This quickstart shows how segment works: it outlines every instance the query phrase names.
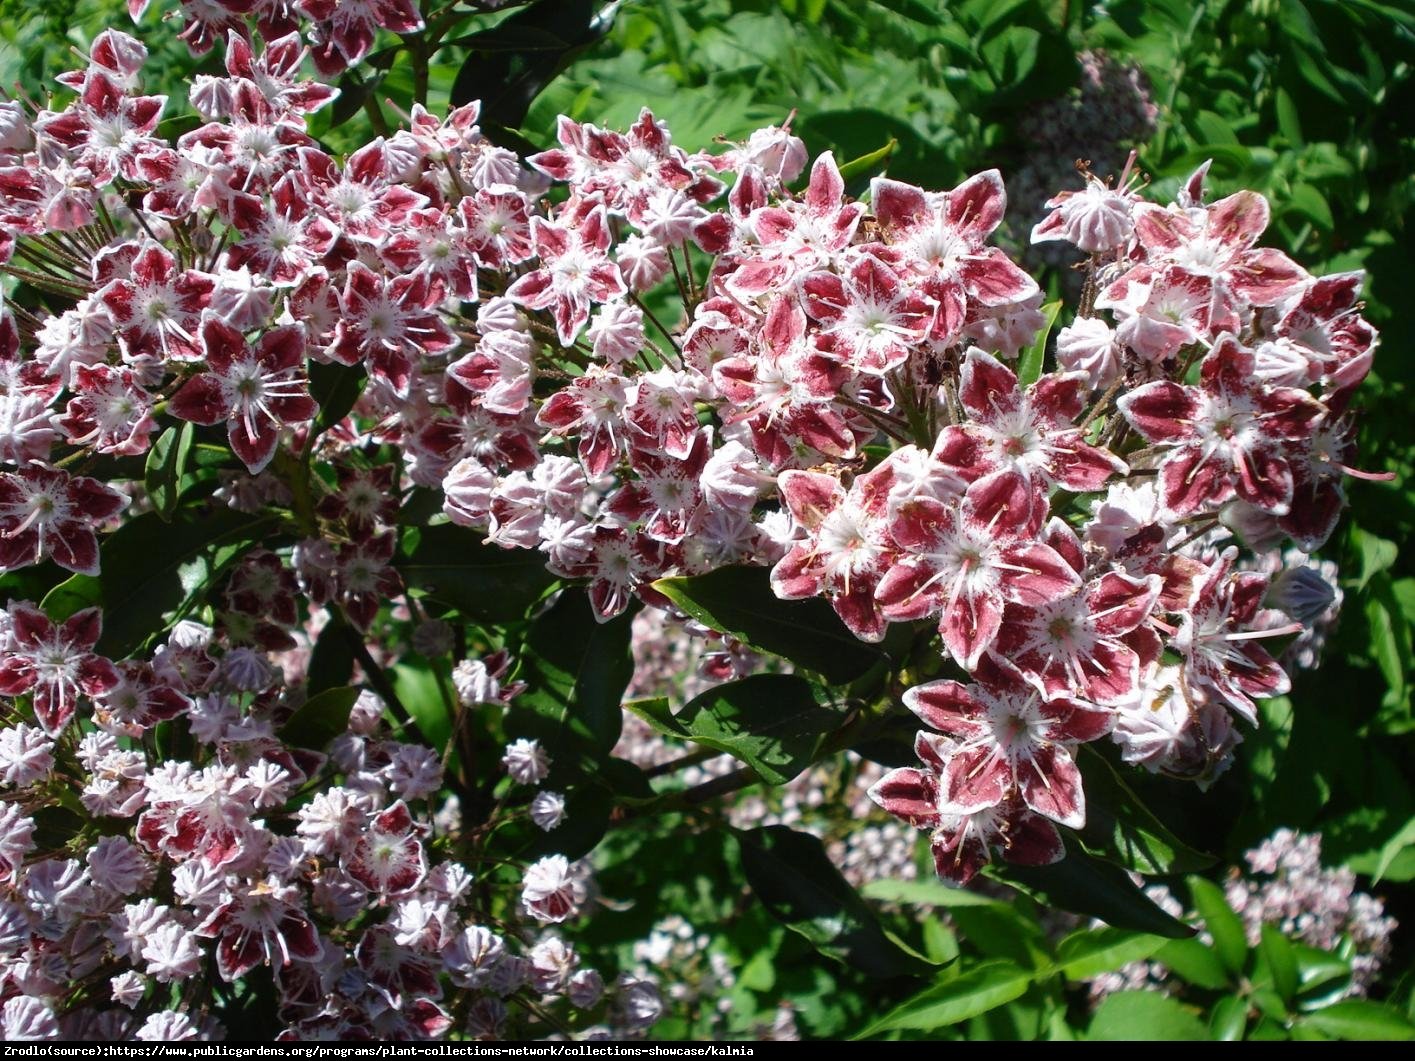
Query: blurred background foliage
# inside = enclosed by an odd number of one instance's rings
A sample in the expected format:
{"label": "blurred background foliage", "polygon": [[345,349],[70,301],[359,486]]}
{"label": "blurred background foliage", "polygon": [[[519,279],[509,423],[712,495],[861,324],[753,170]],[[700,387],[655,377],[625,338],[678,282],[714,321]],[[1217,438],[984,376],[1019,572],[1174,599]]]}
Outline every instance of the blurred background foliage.
{"label": "blurred background foliage", "polygon": [[[541,0],[535,3],[438,5],[437,38],[386,36],[365,66],[341,80],[342,103],[319,116],[311,130],[333,149],[347,150],[399,121],[425,82],[431,108],[482,97],[487,131],[518,150],[549,147],[557,114],[622,128],[647,104],[689,151],[791,119],[813,154],[829,149],[843,162],[885,152],[864,169],[942,189],[983,168],[1000,167],[1012,193],[1008,239],[1019,254],[1048,194],[1079,183],[1072,164],[1090,158],[1099,174],[1116,173],[1133,147],[1161,202],[1206,158],[1214,196],[1249,187],[1268,196],[1274,217],[1267,237],[1316,273],[1366,269],[1367,315],[1384,334],[1375,370],[1359,399],[1363,468],[1396,473],[1394,483],[1350,482],[1350,518],[1324,552],[1342,568],[1346,608],[1319,670],[1299,674],[1293,698],[1267,702],[1263,728],[1242,746],[1239,765],[1206,794],[1161,779],[1140,779],[1141,795],[1183,839],[1218,856],[1214,878],[1280,825],[1322,834],[1324,861],[1356,871],[1404,925],[1375,995],[1394,1006],[1322,1009],[1340,972],[1280,941],[1226,947],[1209,908],[1212,945],[1170,961],[1189,987],[1185,1006],[1152,992],[1116,994],[1092,1014],[1076,985],[1097,970],[1154,953],[1165,941],[1115,929],[1083,929],[1057,944],[1039,904],[963,900],[938,887],[875,896],[891,938],[944,970],[921,993],[911,977],[883,980],[827,959],[811,898],[796,921],[743,896],[743,839],[711,823],[634,823],[612,832],[596,857],[606,895],[648,897],[624,918],[597,920],[588,931],[624,954],[667,913],[713,934],[705,948],[732,970],[731,984],[676,1008],[658,1036],[764,1035],[785,999],[802,1033],[819,1036],[1118,1037],[1163,1031],[1173,1037],[1403,1035],[1410,1029],[1415,923],[1415,713],[1415,544],[1415,417],[1411,410],[1415,317],[1403,292],[1415,270],[1408,225],[1415,189],[1415,8],[1403,0],[969,0],[952,4],[925,0]],[[0,84],[46,85],[101,28],[129,24],[122,0],[5,0],[0,5]],[[145,84],[172,97],[166,132],[194,125],[183,83],[216,59],[192,60],[173,32],[156,32],[153,11],[142,28],[153,54]],[[1051,291],[1067,286],[1068,262],[1028,255]],[[946,922],[912,910],[956,905]],[[1203,912],[1204,888],[1177,884]]]}

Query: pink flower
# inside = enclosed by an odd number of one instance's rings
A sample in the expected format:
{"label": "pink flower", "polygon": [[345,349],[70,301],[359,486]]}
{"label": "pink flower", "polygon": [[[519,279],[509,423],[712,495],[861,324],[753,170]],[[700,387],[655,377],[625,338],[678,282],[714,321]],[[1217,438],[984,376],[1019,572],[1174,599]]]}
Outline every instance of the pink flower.
{"label": "pink flower", "polygon": [[1309,438],[1325,409],[1305,392],[1294,388],[1266,387],[1254,374],[1254,354],[1230,335],[1220,337],[1202,363],[1199,386],[1187,386],[1167,380],[1156,380],[1124,395],[1117,403],[1132,427],[1148,441],[1169,450],[1159,468],[1162,504],[1169,519],[1179,519],[1208,506],[1220,505],[1235,496],[1275,515],[1289,512],[1295,482],[1284,451],[1284,443]]}
{"label": "pink flower", "polygon": [[1084,407],[1086,382],[1078,373],[1055,373],[1043,376],[1024,391],[1013,372],[996,359],[974,347],[968,350],[961,370],[958,397],[969,418],[964,424],[945,427],[935,445],[935,456],[955,469],[965,480],[973,481],[990,472],[1009,468],[1028,478],[1038,477],[1048,484],[1076,492],[1099,491],[1111,476],[1127,472],[1125,463],[1103,449],[1088,444],[1073,423]]}
{"label": "pink flower", "polygon": [[1231,572],[1238,550],[1229,548],[1212,564],[1194,591],[1189,607],[1183,611],[1175,644],[1186,660],[1193,681],[1207,688],[1253,726],[1257,724],[1255,699],[1284,695],[1291,688],[1288,676],[1258,640],[1301,631],[1300,622],[1263,629],[1256,623],[1268,585],[1268,577],[1254,572]]}
{"label": "pink flower", "polygon": [[355,844],[346,866],[349,875],[370,890],[382,896],[408,892],[417,886],[426,874],[426,862],[419,833],[405,804],[401,800],[374,817],[368,828]]}
{"label": "pink flower", "polygon": [[1053,240],[1066,240],[1090,255],[1116,250],[1129,240],[1134,230],[1132,214],[1139,199],[1134,193],[1111,188],[1093,175],[1087,174],[1085,188],[1079,191],[1063,191],[1047,201],[1046,207],[1052,212],[1032,229],[1031,238],[1033,244]]}
{"label": "pink flower", "polygon": [[1260,306],[1272,305],[1306,278],[1306,272],[1275,248],[1254,248],[1257,239],[1267,227],[1270,213],[1266,198],[1244,189],[1207,207],[1192,205],[1187,208],[1166,208],[1142,202],[1134,208],[1135,237],[1149,261],[1159,267],[1172,264],[1194,275],[1209,277],[1217,284],[1217,299],[1230,309],[1242,303]]}
{"label": "pink flower", "polygon": [[941,343],[951,343],[959,336],[972,305],[991,307],[1026,300],[1038,291],[1035,282],[998,249],[984,243],[1001,222],[1006,208],[1006,193],[998,170],[989,170],[972,177],[949,192],[933,193],[886,178],[876,178],[871,185],[871,205],[879,224],[883,242],[900,256],[900,267],[917,276],[921,291],[938,304],[929,337]]}
{"label": "pink flower", "polygon": [[834,476],[814,472],[786,471],[778,480],[781,497],[798,529],[806,533],[771,570],[771,586],[778,597],[789,600],[824,595],[848,628],[859,638],[878,642],[883,636],[887,618],[876,602],[876,588],[894,560],[894,544],[888,533],[888,480],[876,472],[858,477],[847,492]]}
{"label": "pink flower", "polygon": [[876,597],[881,614],[892,621],[909,621],[938,614],[943,642],[958,664],[971,671],[998,634],[1005,602],[1036,606],[1064,597],[1080,586],[1079,575],[1055,549],[1036,539],[1045,517],[1046,500],[1037,487],[1012,470],[1002,469],[974,482],[956,505],[923,496],[898,506],[888,521],[889,535],[902,560],[890,568],[880,581]]}
{"label": "pink flower", "polygon": [[113,280],[98,292],[98,298],[109,310],[117,326],[125,356],[130,360],[146,357],[187,362],[199,360],[200,356],[195,335],[202,310],[209,305],[215,285],[215,277],[193,269],[180,270],[176,258],[161,245],[150,242],[140,247],[132,261],[128,276]]}
{"label": "pink flower", "polygon": [[7,613],[10,621],[9,639],[0,662],[0,693],[9,697],[31,692],[36,716],[43,730],[52,737],[57,737],[74,717],[79,696],[98,697],[119,683],[119,676],[112,662],[93,651],[101,631],[101,614],[95,607],[77,612],[61,625],[54,624],[45,614],[27,602],[11,603]]}
{"label": "pink flower", "polygon": [[523,880],[522,904],[527,913],[539,921],[560,923],[575,915],[587,897],[587,890],[583,881],[564,856],[556,855],[542,858],[526,870]]}
{"label": "pink flower", "polygon": [[65,472],[32,465],[17,472],[0,472],[0,571],[12,570],[41,562],[46,556],[70,571],[91,575],[99,573],[99,548],[94,528],[113,518],[128,505],[127,497],[93,478],[71,476]]}
{"label": "pink flower", "polygon": [[933,317],[934,306],[918,292],[909,290],[893,270],[873,255],[861,254],[842,275],[828,272],[813,273],[801,281],[806,313],[823,326],[815,342],[823,354],[859,372],[881,375],[907,361],[912,347],[923,341]]}
{"label": "pink flower", "polygon": [[925,769],[907,767],[894,769],[869,789],[869,798],[893,815],[915,827],[929,830],[935,868],[938,876],[965,886],[983,867],[996,849],[1006,861],[1021,865],[1046,865],[1062,859],[1065,851],[1054,824],[1016,801],[967,813],[941,809],[939,783],[943,765],[927,735],[920,732],[916,747]]}
{"label": "pink flower", "polygon": [[966,686],[949,680],[931,682],[906,691],[903,702],[927,724],[953,740],[924,739],[943,764],[939,777],[939,806],[962,814],[1001,804],[1016,793],[1032,811],[1075,829],[1084,824],[1085,808],[1081,778],[1068,749],[1072,745],[1097,739],[1111,731],[1112,712],[1069,696],[1053,696],[1010,664],[990,655],[983,658],[973,672],[977,684]]}
{"label": "pink flower", "polygon": [[537,218],[532,219],[531,232],[541,267],[516,280],[506,291],[507,297],[534,310],[552,309],[559,342],[567,347],[573,344],[588,320],[591,303],[606,303],[628,292],[617,267],[606,258],[611,236],[604,207],[593,207],[574,224],[561,224]]}
{"label": "pink flower", "polygon": [[175,416],[205,425],[227,422],[231,448],[253,474],[263,470],[273,458],[282,428],[308,423],[319,410],[308,392],[303,366],[305,345],[303,330],[297,325],[283,326],[266,332],[255,346],[250,346],[240,332],[212,316],[203,320],[199,334],[208,371],[191,378],[173,397],[169,406]]}
{"label": "pink flower", "polygon": [[363,359],[371,374],[386,381],[399,397],[407,396],[417,368],[426,356],[444,353],[456,346],[457,340],[449,328],[428,305],[429,287],[424,275],[382,277],[358,262],[351,262],[341,300],[343,314],[336,327],[332,352],[342,363],[352,365]]}
{"label": "pink flower", "polygon": [[1194,343],[1207,344],[1213,327],[1216,296],[1213,277],[1174,265],[1162,266],[1138,265],[1111,283],[1096,299],[1096,308],[1113,310],[1119,322],[1115,337],[1142,359],[1151,362],[1160,362],[1172,357],[1184,347]]}
{"label": "pink flower", "polygon": [[217,939],[217,969],[224,981],[235,982],[258,965],[287,966],[293,961],[318,962],[323,955],[324,949],[314,925],[300,907],[299,889],[272,878],[236,887],[235,894],[220,905],[194,930],[197,935]]}
{"label": "pink flower", "polygon": [[140,384],[137,376],[131,369],[101,364],[92,366],[80,365],[74,368],[74,387],[76,394],[68,403],[65,414],[57,420],[73,445],[92,446],[97,452],[131,456],[147,453],[154,426],[151,396]]}

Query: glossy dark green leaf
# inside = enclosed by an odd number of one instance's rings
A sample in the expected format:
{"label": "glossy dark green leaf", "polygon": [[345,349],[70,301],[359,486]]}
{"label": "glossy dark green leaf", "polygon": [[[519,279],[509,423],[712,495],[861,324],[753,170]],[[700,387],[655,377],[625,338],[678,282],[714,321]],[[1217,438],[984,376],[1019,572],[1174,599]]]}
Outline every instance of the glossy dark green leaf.
{"label": "glossy dark green leaf", "polygon": [[41,600],[40,607],[53,622],[62,622],[84,608],[100,606],[102,602],[102,582],[100,577],[78,574],[74,574],[50,590]]}
{"label": "glossy dark green leaf", "polygon": [[870,177],[883,173],[898,144],[898,139],[891,138],[883,146],[840,165],[839,169],[842,179],[848,184],[867,181]]}
{"label": "glossy dark green leaf", "polygon": [[670,714],[666,700],[642,701],[624,705],[661,732],[733,755],[754,769],[762,780],[771,785],[785,784],[813,762],[824,738],[842,723],[842,714],[825,706],[825,692],[797,675],[757,675],[715,686],[688,703],[677,715]]}
{"label": "glossy dark green leaf", "polygon": [[359,689],[344,686],[327,689],[311,697],[300,706],[280,730],[281,740],[294,746],[314,750],[322,750],[333,739],[346,731],[352,708],[360,694]]}
{"label": "glossy dark green leaf", "polygon": [[567,753],[577,740],[597,754],[605,754],[617,743],[622,727],[621,701],[634,668],[629,646],[633,610],[604,623],[597,621],[586,593],[577,587],[565,590],[553,606],[533,621],[522,649],[522,668],[517,676],[529,686],[516,700],[516,716],[530,714],[540,717],[539,731],[547,734],[547,747],[553,758],[559,751]]}
{"label": "glossy dark green leaf", "polygon": [[701,576],[660,579],[653,585],[685,613],[713,629],[730,634],[759,650],[779,655],[802,667],[815,671],[834,684],[844,684],[862,675],[882,658],[880,650],[856,639],[843,624],[828,603],[819,597],[801,601],[782,601],[770,589],[768,569],[753,567],[726,567]]}
{"label": "glossy dark green leaf", "polygon": [[413,590],[440,604],[455,608],[472,622],[495,623],[520,619],[556,580],[545,568],[543,555],[532,550],[507,549],[484,543],[478,532],[452,524],[418,528],[417,543],[410,554],[394,561]]}
{"label": "glossy dark green leaf", "polygon": [[878,977],[930,974],[933,966],[906,951],[887,936],[870,908],[858,895],[831,862],[818,838],[780,825],[734,832],[740,846],[743,869],[753,892],[775,919],[805,938],[815,949],[868,975]]}
{"label": "glossy dark green leaf", "polygon": [[167,428],[155,441],[146,459],[144,480],[147,493],[154,510],[164,521],[170,521],[176,509],[181,490],[182,479],[192,445],[194,428],[192,423],[186,422]]}
{"label": "glossy dark green leaf", "polygon": [[1193,935],[1193,930],[1167,913],[1146,896],[1124,870],[1110,863],[1093,858],[1078,850],[1068,850],[1067,856],[1053,866],[1023,867],[1001,863],[988,867],[988,874],[1015,886],[1046,904],[1097,918],[1112,926],[1173,938],[1183,938]]}
{"label": "glossy dark green leaf", "polygon": [[1181,979],[1195,986],[1210,990],[1222,990],[1229,986],[1231,979],[1228,969],[1213,948],[1196,939],[1172,940],[1156,953],[1155,958]]}
{"label": "glossy dark green leaf", "polygon": [[312,651],[307,672],[307,690],[313,695],[348,683],[353,673],[354,653],[345,624],[337,619],[331,619],[320,632]]}
{"label": "glossy dark green leaf", "polygon": [[1246,999],[1237,995],[1230,995],[1217,1000],[1210,1014],[1209,1027],[1212,1038],[1217,1041],[1241,1041],[1247,1025],[1249,1005]]}
{"label": "glossy dark green leaf", "polygon": [[[609,32],[617,5],[606,5],[600,0],[542,0],[529,4],[488,31],[491,47],[480,49],[474,36],[463,41],[469,52],[450,89],[451,103],[459,105],[480,99],[482,123],[514,129],[520,125],[533,99],[569,62]],[[506,45],[518,37],[528,46],[515,49]]]}
{"label": "glossy dark green leaf", "polygon": [[312,361],[309,365],[310,394],[320,407],[315,422],[315,432],[322,433],[340,422],[350,413],[362,392],[366,379],[366,373],[362,367]]}
{"label": "glossy dark green leaf", "polygon": [[1272,979],[1274,989],[1287,1007],[1292,1007],[1299,985],[1299,975],[1296,957],[1291,944],[1277,927],[1265,923],[1261,928],[1260,951],[1264,963]]}
{"label": "glossy dark green leaf", "polygon": [[184,616],[204,598],[205,592],[234,559],[265,537],[274,526],[274,520],[223,509],[206,514],[180,514],[169,524],[152,512],[128,520],[102,543],[100,589],[105,622],[96,650],[115,659],[126,657],[151,637],[166,630],[169,620]]}
{"label": "glossy dark green leaf", "polygon": [[1145,806],[1114,769],[1099,753],[1083,747],[1076,758],[1086,784],[1087,824],[1077,834],[1082,846],[1088,853],[1139,873],[1153,875],[1193,872],[1208,867],[1215,860],[1183,843]]}

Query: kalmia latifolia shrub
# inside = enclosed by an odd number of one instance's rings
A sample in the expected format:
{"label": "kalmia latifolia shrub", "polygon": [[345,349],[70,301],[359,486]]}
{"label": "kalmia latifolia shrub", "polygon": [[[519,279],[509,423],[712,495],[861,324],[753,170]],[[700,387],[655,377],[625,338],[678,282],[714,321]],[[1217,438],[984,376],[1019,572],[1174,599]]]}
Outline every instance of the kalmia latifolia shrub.
{"label": "kalmia latifolia shrub", "polygon": [[[0,708],[0,965],[4,1038],[178,1039],[228,1036],[253,999],[269,999],[284,1038],[640,1034],[661,1011],[653,985],[584,962],[570,930],[598,907],[587,838],[563,832],[630,772],[640,816],[662,802],[635,766],[611,759],[628,673],[607,676],[608,716],[580,717],[587,685],[544,662],[612,630],[626,660],[628,614],[645,606],[715,625],[698,589],[727,567],[774,602],[816,600],[846,658],[877,644],[888,680],[825,687],[815,711],[833,720],[793,773],[912,711],[918,764],[885,772],[870,790],[879,807],[927,833],[939,875],[964,884],[985,866],[1056,864],[1088,817],[1082,750],[1206,786],[1289,679],[1273,654],[1333,601],[1318,568],[1283,569],[1283,550],[1315,551],[1334,531],[1355,460],[1349,406],[1374,352],[1356,274],[1316,277],[1261,241],[1269,205],[1252,191],[1212,197],[1201,167],[1169,202],[1153,202],[1135,173],[1057,194],[1032,239],[1071,243],[1085,255],[1081,306],[1054,335],[1054,371],[1041,371],[1057,306],[990,239],[1005,213],[996,170],[932,191],[879,176],[855,199],[837,161],[776,126],[714,153],[689,153],[647,109],[626,133],[560,119],[557,148],[523,158],[481,135],[475,103],[438,116],[416,107],[404,127],[337,159],[306,131],[335,90],[299,74],[307,56],[326,75],[364,59],[376,31],[416,28],[409,4],[293,4],[182,4],[183,36],[195,52],[224,49],[225,76],[197,76],[189,96],[201,120],[172,140],[163,136],[166,98],[142,92],[143,43],[110,29],[46,104],[0,104],[0,248],[12,286],[0,322]],[[716,678],[755,666],[772,637],[724,619]],[[817,646],[775,689],[830,670]],[[659,723],[680,737],[704,733],[682,715]],[[502,735],[496,748],[464,739],[471,726]],[[474,568],[488,581],[458,595],[458,579]]]}

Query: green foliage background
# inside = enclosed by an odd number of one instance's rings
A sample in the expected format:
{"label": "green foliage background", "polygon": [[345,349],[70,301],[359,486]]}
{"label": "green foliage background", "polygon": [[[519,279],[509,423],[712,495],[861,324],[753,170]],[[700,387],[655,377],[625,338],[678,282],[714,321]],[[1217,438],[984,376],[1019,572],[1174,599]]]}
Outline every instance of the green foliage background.
{"label": "green foliage background", "polygon": [[[1251,950],[1214,927],[1224,916],[1203,883],[1171,881],[1208,915],[1213,947],[1123,928],[1083,929],[1056,945],[1039,929],[1040,904],[979,899],[930,884],[837,893],[831,878],[809,895],[781,883],[824,855],[770,829],[738,833],[696,809],[615,828],[596,852],[604,894],[634,900],[624,914],[590,923],[588,942],[621,954],[668,912],[697,925],[736,973],[728,1033],[756,1035],[784,999],[807,1035],[994,1038],[1407,1037],[1415,1011],[1415,790],[1415,667],[1415,544],[1415,417],[1410,408],[1415,320],[1406,291],[1415,272],[1408,218],[1415,193],[1415,8],[1372,0],[1116,0],[1091,4],[1058,0],[697,0],[625,0],[606,22],[602,4],[546,0],[531,30],[509,13],[466,12],[444,26],[443,48],[425,55],[389,36],[366,69],[343,80],[345,103],[313,128],[330,147],[348,150],[396,121],[426,77],[430,106],[496,94],[487,125],[511,146],[548,146],[557,113],[622,128],[647,104],[689,150],[797,115],[794,125],[814,154],[830,148],[844,162],[892,145],[889,174],[940,189],[990,165],[1009,173],[1028,161],[1021,119],[1078,84],[1078,51],[1099,48],[1143,68],[1160,110],[1156,135],[1140,148],[1140,163],[1161,196],[1207,157],[1216,195],[1249,186],[1269,197],[1275,220],[1267,238],[1315,272],[1367,269],[1368,316],[1384,334],[1375,369],[1360,398],[1363,467],[1396,473],[1394,483],[1351,482],[1349,517],[1324,554],[1341,563],[1347,606],[1320,670],[1298,674],[1293,697],[1264,704],[1264,727],[1241,747],[1239,764],[1207,794],[1143,776],[1134,785],[1181,841],[1218,856],[1212,880],[1278,825],[1322,833],[1326,860],[1352,867],[1404,925],[1377,995],[1390,1005],[1326,1004],[1341,963],[1275,938]],[[9,0],[0,5],[0,81],[41,86],[103,27],[128,23],[119,0],[67,0],[59,6]],[[1157,953],[1191,985],[1189,1006],[1143,992],[1115,996],[1091,1017],[1076,984],[1097,971]],[[183,85],[194,72],[216,70],[213,56],[197,63],[150,12],[142,31],[154,53],[145,84],[172,97],[167,132],[190,125]],[[680,1010],[654,1034],[691,1039],[714,1029],[711,1000]],[[1105,882],[1089,878],[1071,886],[1098,895]]]}

